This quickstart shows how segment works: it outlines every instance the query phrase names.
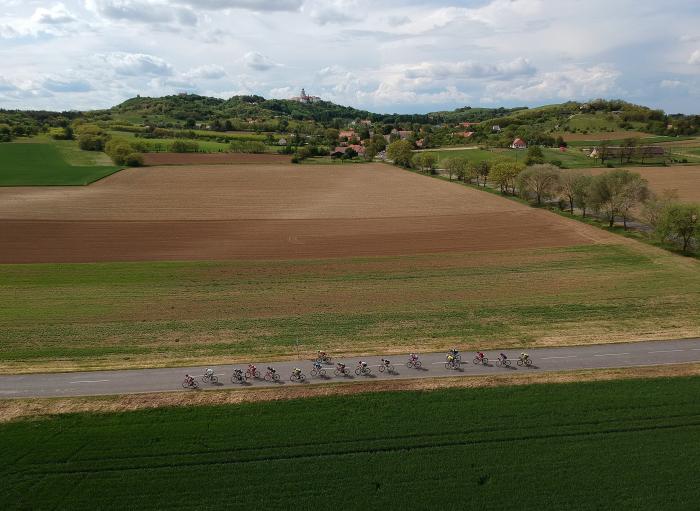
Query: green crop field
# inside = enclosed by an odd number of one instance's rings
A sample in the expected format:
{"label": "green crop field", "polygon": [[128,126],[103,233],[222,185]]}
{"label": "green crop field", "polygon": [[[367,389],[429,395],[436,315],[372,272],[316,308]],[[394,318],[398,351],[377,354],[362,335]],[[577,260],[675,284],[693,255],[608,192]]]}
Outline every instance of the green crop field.
{"label": "green crop field", "polygon": [[81,151],[70,140],[62,144],[52,143],[8,143],[0,144],[0,186],[68,185],[86,185],[116,172],[121,168],[102,164],[105,160],[91,154],[85,155],[85,151]]}
{"label": "green crop field", "polygon": [[339,353],[429,351],[459,344],[469,349],[575,343],[657,337],[687,337],[700,334],[700,271],[694,262],[642,245],[602,245],[576,247],[392,257],[249,262],[245,261],[0,265],[0,369],[17,370],[177,365],[260,357],[271,358],[313,353],[321,347]]}
{"label": "green crop field", "polygon": [[598,161],[585,155],[579,148],[572,147],[565,150],[544,148],[542,149],[546,162],[557,160],[561,161],[565,168],[588,168],[598,166],[600,166]]}
{"label": "green crop field", "polygon": [[697,477],[700,466],[700,377],[685,378],[374,394],[198,408],[169,408],[135,412],[56,416],[0,425],[1,474],[0,505],[3,509],[211,509],[234,508],[305,509],[320,507],[351,509],[531,509],[622,510],[697,509],[700,493]]}
{"label": "green crop field", "polygon": [[[158,138],[154,139],[144,138],[136,138],[134,133],[118,131],[110,131],[110,134],[120,138],[124,138],[135,141],[146,146],[148,150],[145,152],[166,152],[170,150],[170,146],[177,140],[184,140],[173,138]],[[196,142],[199,148],[199,152],[211,153],[218,152],[228,152],[231,143],[225,143],[207,140],[203,140],[185,139],[189,142]]]}
{"label": "green crop field", "polygon": [[438,149],[434,150],[426,151],[434,154],[438,157],[438,161],[442,161],[449,158],[456,158],[454,157],[464,158],[471,162],[492,161],[502,158],[520,159],[524,159],[525,152],[520,152],[516,155],[516,151],[506,150],[493,150],[475,149],[453,150],[441,150]]}

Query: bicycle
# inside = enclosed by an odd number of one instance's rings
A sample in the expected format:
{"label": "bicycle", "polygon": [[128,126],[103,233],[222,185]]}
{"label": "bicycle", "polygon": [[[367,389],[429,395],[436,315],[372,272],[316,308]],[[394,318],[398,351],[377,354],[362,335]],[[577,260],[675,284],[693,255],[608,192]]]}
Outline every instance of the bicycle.
{"label": "bicycle", "polygon": [[316,362],[321,363],[329,364],[333,361],[331,356],[327,354],[323,354],[318,356],[317,355]]}
{"label": "bicycle", "polygon": [[335,376],[350,376],[350,372],[348,368],[344,366],[342,368],[338,367],[335,368],[334,373]]}
{"label": "bicycle", "polygon": [[355,374],[359,376],[362,375],[362,376],[366,376],[370,375],[372,369],[367,366],[358,366],[355,370]]}
{"label": "bicycle", "polygon": [[[290,377],[290,381],[295,382],[302,382],[305,380],[305,376],[302,372],[297,372],[299,373],[293,372]],[[276,373],[275,374],[275,376],[279,376]]]}
{"label": "bicycle", "polygon": [[197,389],[199,388],[199,384],[197,382],[194,378],[190,378],[190,379],[185,378],[182,383],[182,387],[186,389],[188,388]]}
{"label": "bicycle", "polygon": [[250,378],[254,378],[258,379],[262,376],[259,370],[253,366],[247,369],[245,375],[246,379]]}
{"label": "bicycle", "polygon": [[457,364],[461,363],[461,354],[456,354],[448,353],[446,356],[446,362],[450,362],[450,356]]}
{"label": "bicycle", "polygon": [[415,360],[411,359],[410,358],[406,365],[408,368],[419,369],[420,369],[422,365],[421,361],[420,361],[416,359]]}
{"label": "bicycle", "polygon": [[268,370],[265,375],[264,379],[267,381],[272,381],[277,382],[281,379],[279,375],[276,371],[274,372]]}
{"label": "bicycle", "polygon": [[496,361],[496,366],[501,367],[510,367],[511,365],[511,361],[508,359],[504,359],[498,358]]}
{"label": "bicycle", "polygon": [[394,374],[395,372],[394,366],[392,364],[388,364],[382,363],[379,367],[379,372],[387,372],[390,374]]}
{"label": "bicycle", "polygon": [[314,377],[325,377],[326,375],[326,370],[323,368],[316,368],[314,367],[311,371],[311,376]]}
{"label": "bicycle", "polygon": [[460,361],[456,359],[452,359],[454,360],[448,360],[445,364],[445,368],[447,369],[451,369],[455,370],[460,369],[461,365]]}
{"label": "bicycle", "polygon": [[519,358],[517,362],[518,367],[519,366],[524,366],[522,365],[529,367],[532,365],[532,361],[528,358],[524,359],[523,358]]}
{"label": "bicycle", "polygon": [[235,370],[231,377],[231,382],[235,384],[241,384],[247,381],[248,377],[246,373],[245,375],[241,370]]}
{"label": "bicycle", "polygon": [[204,374],[201,378],[203,383],[215,384],[218,383],[218,379],[216,375],[212,374]]}
{"label": "bicycle", "polygon": [[482,363],[484,365],[488,365],[488,358],[484,356],[485,357],[480,357],[476,356],[473,360],[473,363],[476,364]]}

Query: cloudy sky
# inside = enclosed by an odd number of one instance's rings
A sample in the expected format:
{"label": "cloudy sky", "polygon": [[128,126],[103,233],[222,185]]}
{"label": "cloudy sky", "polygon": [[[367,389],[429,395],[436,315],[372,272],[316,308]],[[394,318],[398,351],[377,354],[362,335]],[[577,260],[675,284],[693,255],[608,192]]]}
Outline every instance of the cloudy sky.
{"label": "cloudy sky", "polygon": [[469,105],[497,106],[538,105],[572,99],[621,98],[674,112],[700,113],[700,2],[691,0],[294,0],[0,0],[0,108],[86,109],[108,107],[137,94],[155,96],[185,91],[220,97],[252,93],[281,99],[298,94],[299,89],[335,102],[379,112],[423,112]]}

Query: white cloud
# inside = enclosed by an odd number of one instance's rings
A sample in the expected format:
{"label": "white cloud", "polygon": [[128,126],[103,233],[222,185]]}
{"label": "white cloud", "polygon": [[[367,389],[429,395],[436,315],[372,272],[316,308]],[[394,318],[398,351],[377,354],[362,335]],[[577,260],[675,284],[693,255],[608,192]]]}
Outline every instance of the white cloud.
{"label": "white cloud", "polygon": [[197,25],[198,17],[191,8],[172,5],[162,1],[142,0],[86,0],[86,7],[106,19],[116,21],[124,21],[132,23],[159,24],[159,25],[176,24],[190,26]]}
{"label": "white cloud", "polygon": [[260,12],[281,11],[298,11],[302,4],[302,0],[174,0],[174,3],[186,5],[196,8],[212,10],[235,9],[242,9]]}
{"label": "white cloud", "polygon": [[226,77],[227,74],[224,68],[219,65],[211,64],[209,65],[201,66],[190,70],[182,75],[190,79],[217,80]]}
{"label": "white cloud", "polygon": [[504,78],[525,75],[531,75],[535,73],[535,69],[528,59],[520,57],[508,62],[492,64],[490,63],[485,64],[473,61],[449,62],[424,62],[416,66],[408,67],[405,71],[406,78],[421,78],[444,79],[448,78],[477,79],[487,77],[502,77]]}
{"label": "white cloud", "polygon": [[76,17],[68,11],[64,4],[58,3],[49,9],[41,7],[36,9],[30,20],[35,24],[52,25],[59,25],[69,23],[76,21]]}
{"label": "white cloud", "polygon": [[137,53],[112,52],[108,54],[97,56],[109,65],[114,72],[119,75],[130,76],[146,75],[151,76],[168,76],[173,74],[174,70],[172,66],[162,58],[147,54]]}
{"label": "white cloud", "polygon": [[510,82],[494,82],[486,85],[484,99],[487,103],[496,103],[505,101],[525,103],[557,99],[563,100],[574,99],[588,99],[621,92],[616,85],[621,73],[611,66],[603,65],[596,65],[586,68],[571,66],[560,70],[541,73],[524,80],[514,80]]}
{"label": "white cloud", "polygon": [[692,65],[699,64],[700,64],[700,48],[692,53],[688,61],[688,63]]}
{"label": "white cloud", "polygon": [[684,84],[681,81],[677,80],[665,80],[667,79],[660,81],[660,87],[668,89],[675,89],[680,87]]}
{"label": "white cloud", "polygon": [[275,62],[258,52],[253,51],[245,54],[243,58],[246,67],[252,70],[257,71],[266,71],[278,66]]}
{"label": "white cloud", "polygon": [[368,12],[367,8],[361,8],[357,0],[307,0],[302,7],[302,11],[306,14],[316,23],[321,25],[332,24],[340,24],[353,23],[361,20],[365,18]]}

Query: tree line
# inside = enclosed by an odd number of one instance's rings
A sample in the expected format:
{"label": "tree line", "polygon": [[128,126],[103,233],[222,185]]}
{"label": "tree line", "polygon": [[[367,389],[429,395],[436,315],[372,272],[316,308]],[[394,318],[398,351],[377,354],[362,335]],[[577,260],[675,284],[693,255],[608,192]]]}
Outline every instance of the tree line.
{"label": "tree line", "polygon": [[387,150],[387,157],[398,165],[430,174],[444,173],[450,180],[454,179],[482,187],[491,186],[505,195],[518,196],[538,206],[555,204],[562,210],[574,215],[579,211],[583,218],[593,215],[606,221],[610,228],[614,227],[616,221],[621,220],[626,231],[633,213],[638,216],[653,229],[652,234],[658,241],[678,247],[684,252],[697,251],[700,235],[700,204],[680,203],[675,196],[668,194],[656,195],[649,189],[647,181],[639,174],[625,169],[611,169],[597,175],[575,170],[565,170],[551,164],[537,163],[529,165],[508,159],[499,159],[492,161],[471,161],[463,157],[453,157],[438,161],[437,155],[429,152],[413,153],[405,141],[391,143]]}

